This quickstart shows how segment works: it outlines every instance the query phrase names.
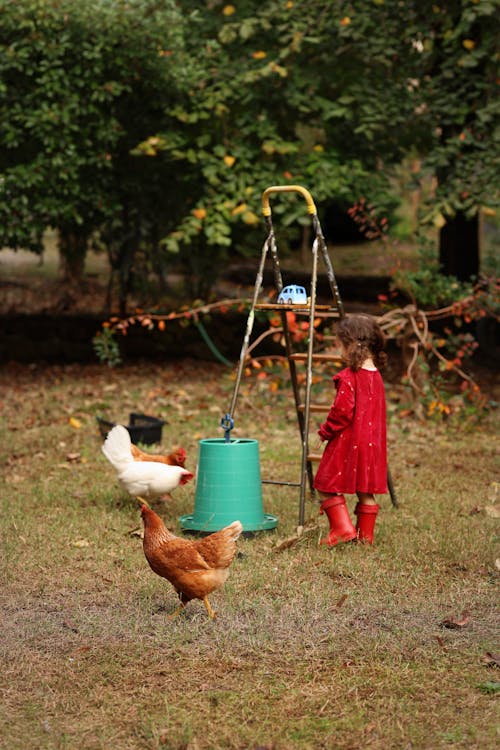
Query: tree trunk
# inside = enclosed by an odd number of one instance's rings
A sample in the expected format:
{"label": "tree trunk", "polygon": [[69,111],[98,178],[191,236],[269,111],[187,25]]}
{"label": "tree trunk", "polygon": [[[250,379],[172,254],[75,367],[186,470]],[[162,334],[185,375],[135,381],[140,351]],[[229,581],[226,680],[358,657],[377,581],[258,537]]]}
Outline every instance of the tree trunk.
{"label": "tree trunk", "polygon": [[87,236],[72,232],[66,232],[60,230],[59,248],[60,258],[59,263],[61,279],[66,286],[75,288],[81,285],[83,278],[88,242]]}
{"label": "tree trunk", "polygon": [[461,281],[469,281],[471,276],[477,276],[479,272],[479,223],[478,214],[471,218],[466,217],[465,213],[459,212],[449,219],[440,231],[439,244],[439,259],[443,274],[456,276]]}

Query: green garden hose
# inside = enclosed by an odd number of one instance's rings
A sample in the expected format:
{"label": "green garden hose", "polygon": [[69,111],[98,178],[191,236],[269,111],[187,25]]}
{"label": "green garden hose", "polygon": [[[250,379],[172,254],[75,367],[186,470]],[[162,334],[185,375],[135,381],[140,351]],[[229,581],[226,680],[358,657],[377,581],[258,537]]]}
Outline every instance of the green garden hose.
{"label": "green garden hose", "polygon": [[199,319],[195,318],[194,322],[198,329],[203,339],[207,345],[214,356],[223,364],[229,367],[233,367],[233,363],[226,359],[217,348],[214,343],[209,336],[205,328]]}

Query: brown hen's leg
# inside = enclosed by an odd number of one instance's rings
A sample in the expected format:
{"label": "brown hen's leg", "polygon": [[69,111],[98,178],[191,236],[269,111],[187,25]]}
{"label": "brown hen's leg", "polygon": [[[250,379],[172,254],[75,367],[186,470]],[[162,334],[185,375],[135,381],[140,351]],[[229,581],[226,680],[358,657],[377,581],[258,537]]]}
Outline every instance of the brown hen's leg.
{"label": "brown hen's leg", "polygon": [[172,613],[166,618],[169,620],[174,620],[180,613],[185,607],[185,604],[181,603],[181,605]]}
{"label": "brown hen's leg", "polygon": [[211,606],[207,596],[203,596],[203,600],[206,608],[210,619],[214,619],[217,617],[217,613],[213,610]]}

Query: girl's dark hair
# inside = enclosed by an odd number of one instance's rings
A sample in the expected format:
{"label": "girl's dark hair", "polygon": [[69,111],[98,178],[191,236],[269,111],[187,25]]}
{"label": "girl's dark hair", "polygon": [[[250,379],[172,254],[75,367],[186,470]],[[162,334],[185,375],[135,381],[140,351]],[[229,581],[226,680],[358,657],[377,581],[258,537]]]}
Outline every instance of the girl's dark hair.
{"label": "girl's dark hair", "polygon": [[366,359],[372,357],[376,367],[381,368],[386,364],[387,356],[383,350],[385,345],[385,336],[377,323],[371,316],[362,314],[354,314],[341,319],[336,334],[346,349],[348,366],[355,371],[359,370]]}

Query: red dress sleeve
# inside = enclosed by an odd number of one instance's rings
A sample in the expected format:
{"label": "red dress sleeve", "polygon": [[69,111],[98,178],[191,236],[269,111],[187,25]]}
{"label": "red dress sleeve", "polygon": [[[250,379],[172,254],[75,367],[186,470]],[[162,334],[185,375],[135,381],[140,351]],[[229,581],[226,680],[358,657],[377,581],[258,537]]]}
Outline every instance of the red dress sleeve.
{"label": "red dress sleeve", "polygon": [[333,404],[324,423],[319,428],[318,433],[322,440],[331,440],[335,435],[346,427],[352,422],[354,414],[355,398],[355,393],[354,386],[350,378],[346,376],[345,370],[336,375],[333,379],[337,389],[337,393]]}

